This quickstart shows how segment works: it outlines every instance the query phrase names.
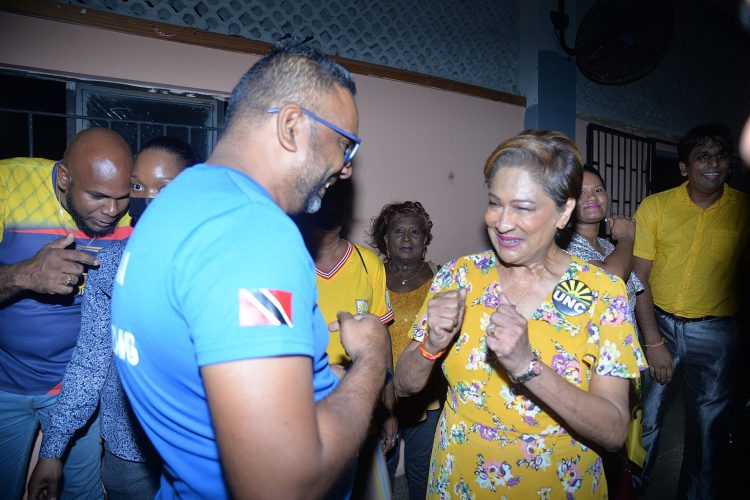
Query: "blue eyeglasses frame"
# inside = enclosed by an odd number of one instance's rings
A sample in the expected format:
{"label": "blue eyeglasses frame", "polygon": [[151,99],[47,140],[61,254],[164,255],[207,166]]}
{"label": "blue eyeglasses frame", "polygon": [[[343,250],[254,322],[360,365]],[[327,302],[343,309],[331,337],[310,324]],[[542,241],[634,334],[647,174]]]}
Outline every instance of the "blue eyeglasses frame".
{"label": "blue eyeglasses frame", "polygon": [[[344,166],[348,165],[353,159],[357,152],[362,141],[359,137],[342,129],[330,122],[310,111],[305,108],[300,106],[302,113],[319,122],[333,130],[351,141],[344,152]],[[278,113],[282,109],[276,107],[265,110],[269,113]]]}

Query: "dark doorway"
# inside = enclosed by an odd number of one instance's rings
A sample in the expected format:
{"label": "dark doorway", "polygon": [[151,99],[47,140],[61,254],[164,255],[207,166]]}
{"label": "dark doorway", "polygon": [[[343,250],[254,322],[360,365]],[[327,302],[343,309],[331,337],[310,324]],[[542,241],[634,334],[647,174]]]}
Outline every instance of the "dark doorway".
{"label": "dark doorway", "polygon": [[678,164],[677,155],[674,153],[657,150],[655,155],[654,164],[651,173],[651,194],[667,190],[682,184],[686,179],[681,176]]}

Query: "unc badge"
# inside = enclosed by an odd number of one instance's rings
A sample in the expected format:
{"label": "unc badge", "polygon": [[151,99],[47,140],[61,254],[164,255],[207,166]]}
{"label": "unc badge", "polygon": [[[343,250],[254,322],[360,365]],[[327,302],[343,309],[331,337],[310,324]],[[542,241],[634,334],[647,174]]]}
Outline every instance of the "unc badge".
{"label": "unc badge", "polygon": [[584,313],[589,309],[593,300],[593,294],[590,288],[584,283],[578,280],[571,279],[559,283],[555,288],[552,295],[552,300],[555,307],[560,313],[570,316],[576,316]]}

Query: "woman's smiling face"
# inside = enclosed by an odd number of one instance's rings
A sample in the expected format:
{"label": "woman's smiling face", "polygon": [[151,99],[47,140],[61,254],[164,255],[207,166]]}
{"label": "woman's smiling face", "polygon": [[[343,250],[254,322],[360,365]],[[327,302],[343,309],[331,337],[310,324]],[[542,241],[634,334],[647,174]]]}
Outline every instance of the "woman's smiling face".
{"label": "woman's smiling face", "polygon": [[576,205],[576,213],[578,221],[586,223],[594,223],[599,222],[605,218],[608,211],[609,198],[605,188],[601,180],[596,174],[589,172],[584,172],[581,196],[579,198]]}
{"label": "woman's smiling face", "polygon": [[490,239],[499,258],[506,264],[523,265],[540,262],[554,244],[556,231],[563,228],[569,219],[574,206],[571,200],[561,210],[554,201],[536,181],[528,171],[519,167],[506,167],[498,170],[495,174],[489,189],[489,201],[484,218]]}

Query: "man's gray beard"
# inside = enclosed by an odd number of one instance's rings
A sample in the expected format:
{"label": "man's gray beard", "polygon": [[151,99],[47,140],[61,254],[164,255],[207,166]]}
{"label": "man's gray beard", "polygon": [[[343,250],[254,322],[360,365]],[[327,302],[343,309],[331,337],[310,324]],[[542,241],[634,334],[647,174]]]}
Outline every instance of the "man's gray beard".
{"label": "man's gray beard", "polygon": [[323,195],[319,194],[322,190],[325,195],[325,190],[330,186],[327,177],[321,179],[313,186],[309,188],[309,184],[314,180],[304,174],[318,169],[309,167],[314,166],[319,166],[325,162],[318,151],[319,145],[316,129],[314,127],[311,132],[310,147],[313,154],[308,163],[308,168],[302,176],[297,177],[296,186],[299,194],[304,194],[304,203],[302,209],[305,213],[311,214],[315,213],[321,208],[322,204]]}
{"label": "man's gray beard", "polygon": [[303,209],[305,213],[312,214],[317,212],[321,208],[322,202],[322,196],[319,194],[321,189],[327,188],[327,181],[321,181],[320,183],[311,190],[310,190],[305,199],[305,203]]}

